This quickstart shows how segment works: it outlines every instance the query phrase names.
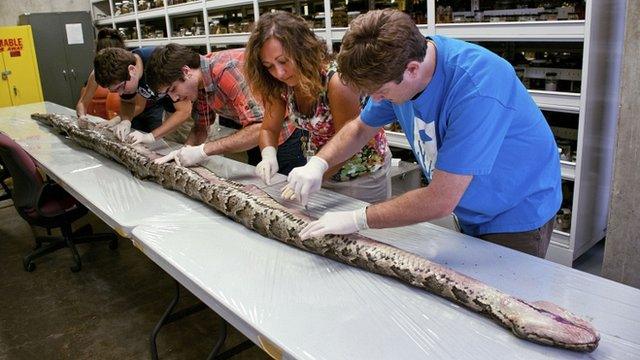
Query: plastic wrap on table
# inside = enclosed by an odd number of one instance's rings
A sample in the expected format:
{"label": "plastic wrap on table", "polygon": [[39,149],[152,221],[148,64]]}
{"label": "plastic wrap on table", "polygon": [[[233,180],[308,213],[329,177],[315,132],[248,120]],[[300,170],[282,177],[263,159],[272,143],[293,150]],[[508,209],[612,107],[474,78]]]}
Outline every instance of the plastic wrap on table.
{"label": "plastic wrap on table", "polygon": [[[30,118],[31,112],[43,106],[23,106],[11,109],[12,116],[4,117],[0,124],[0,129],[18,142],[36,161],[46,172],[53,179],[121,235],[129,236],[134,227],[146,219],[183,213],[188,214],[203,212],[208,215],[215,214],[210,208],[199,202],[187,198],[178,192],[167,191],[157,184],[137,179],[124,167],[94,152],[83,148],[59,134],[54,133],[51,128],[42,125]],[[45,110],[69,113],[74,113],[69,109],[46,103]],[[159,142],[156,146],[162,147],[163,143]]]}
{"label": "plastic wrap on table", "polygon": [[[635,289],[429,224],[382,230],[369,230],[363,233],[379,241],[391,244],[452,268],[511,294],[529,300],[550,300],[588,319],[602,334],[600,345],[592,354],[582,354],[535,344],[519,339],[483,316],[422,290],[300,250],[261,236],[224,217],[192,217],[173,217],[173,223],[152,220],[134,229],[133,239],[145,253],[204,302],[266,351],[276,349],[286,358],[309,359],[565,359],[630,359],[640,357],[640,290]],[[322,190],[310,199],[309,213],[320,214],[327,208],[344,210],[356,208],[364,203]],[[268,193],[279,194],[278,185],[265,188]]]}
{"label": "plastic wrap on table", "polygon": [[[345,358],[384,359],[406,358],[465,359],[543,359],[550,358],[581,359],[640,359],[640,290],[635,289],[428,224],[394,229],[366,231],[365,235],[420,255],[523,299],[552,301],[590,320],[602,335],[600,346],[591,354],[582,354],[536,344],[517,338],[485,317],[425,291],[405,285],[395,280],[361,270],[265,238],[178,193],[167,191],[154,184],[137,180],[120,166],[89,151],[77,149],[58,135],[39,133],[31,128],[21,142],[36,159],[45,163],[51,173],[61,175],[67,185],[118,226],[131,226],[133,240],[143,252],[242,332],[272,354],[281,353],[284,358],[321,359]],[[317,216],[327,210],[339,210],[360,207],[363,203],[330,192],[321,192],[311,197],[308,213]],[[29,107],[17,107],[7,111],[25,111],[8,122],[0,122],[0,129],[11,135],[13,125],[23,126],[30,113],[37,111]],[[282,184],[262,188],[277,198]]]}
{"label": "plastic wrap on table", "polygon": [[4,132],[16,141],[31,139],[37,140],[39,136],[51,132],[40,124],[32,120],[29,115],[34,112],[58,112],[62,114],[76,114],[69,109],[52,103],[35,103],[14,107],[8,107],[0,108],[0,131]]}

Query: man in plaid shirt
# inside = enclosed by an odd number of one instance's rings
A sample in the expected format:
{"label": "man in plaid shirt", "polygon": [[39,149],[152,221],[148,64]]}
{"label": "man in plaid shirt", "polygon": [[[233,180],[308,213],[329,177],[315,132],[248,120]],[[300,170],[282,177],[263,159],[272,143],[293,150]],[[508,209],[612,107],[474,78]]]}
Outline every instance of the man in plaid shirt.
{"label": "man in plaid shirt", "polygon": [[[174,102],[188,100],[193,102],[198,115],[185,147],[157,160],[161,162],[175,160],[185,167],[197,164],[204,160],[207,156],[245,151],[256,148],[264,111],[260,101],[251,94],[241,69],[244,61],[244,49],[234,49],[210,53],[204,56],[198,55],[187,47],[176,44],[169,44],[154,51],[147,69],[147,78],[151,87],[161,95],[169,96]],[[282,173],[287,173],[291,169],[305,163],[300,146],[300,135],[291,122],[285,122],[280,133],[278,159]],[[229,136],[205,143],[208,127],[215,121],[215,114],[232,121],[241,130]],[[250,164],[256,165],[260,158],[250,159]]]}

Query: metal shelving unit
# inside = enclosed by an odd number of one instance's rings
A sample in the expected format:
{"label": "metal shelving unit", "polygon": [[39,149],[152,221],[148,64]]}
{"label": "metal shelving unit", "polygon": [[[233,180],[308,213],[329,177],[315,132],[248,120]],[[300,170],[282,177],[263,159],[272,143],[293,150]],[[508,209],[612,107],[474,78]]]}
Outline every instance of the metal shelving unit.
{"label": "metal shelving unit", "polygon": [[435,24],[435,33],[438,35],[443,35],[469,41],[560,41],[564,42],[573,41],[583,41],[585,32],[585,20],[578,20],[570,21],[564,20],[562,21],[511,22],[477,23],[445,24]]}
{"label": "metal shelving unit", "polygon": [[[606,231],[617,109],[613,101],[618,91],[620,57],[623,32],[622,21],[616,21],[625,16],[625,2],[610,0],[599,1],[585,0],[585,20],[458,23],[436,23],[436,0],[426,0],[426,24],[418,25],[424,35],[443,35],[470,41],[499,42],[582,42],[583,57],[581,71],[566,70],[561,76],[580,79],[580,93],[534,90],[529,91],[540,108],[548,111],[578,114],[577,156],[575,162],[561,161],[563,179],[574,182],[573,202],[570,232],[554,230],[552,241],[547,258],[571,267],[572,261],[605,236]],[[112,16],[115,0],[90,0],[92,8],[92,15],[97,26],[110,26],[117,28],[118,24],[135,22],[138,39],[125,42],[128,47],[151,46],[173,42],[194,46],[206,46],[207,51],[219,46],[245,44],[248,39],[248,33],[209,34],[209,11],[253,6],[254,22],[258,18],[262,5],[276,5],[286,1],[260,0],[201,0],[175,5],[168,5],[169,0],[164,0],[164,6],[138,12],[137,0],[132,0],[134,12],[124,15]],[[171,29],[171,18],[177,15],[202,15],[206,34],[197,36],[173,37]],[[330,44],[342,41],[346,27],[332,27],[331,0],[323,0],[326,27],[313,29]],[[140,22],[164,19],[167,37],[146,39],[141,39]],[[410,148],[402,133],[387,132],[390,145],[406,149]],[[527,70],[543,72],[543,68]],[[478,4],[477,0],[470,0],[471,4]],[[107,17],[99,17],[100,12]]]}

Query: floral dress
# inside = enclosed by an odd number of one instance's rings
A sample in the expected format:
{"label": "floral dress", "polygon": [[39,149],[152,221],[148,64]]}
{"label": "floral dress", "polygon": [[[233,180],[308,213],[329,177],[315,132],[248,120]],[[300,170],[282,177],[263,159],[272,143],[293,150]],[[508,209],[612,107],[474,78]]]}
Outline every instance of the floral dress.
{"label": "floral dress", "polygon": [[[286,113],[295,126],[309,132],[309,138],[303,144],[305,150],[309,149],[316,152],[330,140],[336,133],[329,104],[328,94],[328,82],[336,72],[336,62],[331,62],[322,74],[323,88],[315,107],[314,115],[310,117],[298,111],[293,88],[289,87],[286,93]],[[337,181],[347,181],[365,175],[373,173],[383,166],[388,147],[384,130],[380,129],[376,134],[361,150],[348,160],[337,173],[333,175],[332,180]]]}

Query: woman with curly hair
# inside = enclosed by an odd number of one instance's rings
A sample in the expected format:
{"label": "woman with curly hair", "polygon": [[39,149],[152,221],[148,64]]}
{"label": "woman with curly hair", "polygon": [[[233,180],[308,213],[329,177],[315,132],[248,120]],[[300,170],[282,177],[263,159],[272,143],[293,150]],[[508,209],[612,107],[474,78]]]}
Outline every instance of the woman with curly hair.
{"label": "woman with curly hair", "polygon": [[[267,184],[278,169],[275,153],[279,134],[285,119],[289,119],[299,128],[309,132],[303,145],[309,164],[327,170],[328,166],[324,160],[313,155],[337,133],[345,124],[358,116],[363,102],[360,94],[343,84],[324,42],[313,33],[300,16],[282,11],[262,14],[247,43],[245,59],[245,73],[253,93],[262,98],[266,110],[259,137],[262,159],[255,171]],[[348,160],[326,171],[322,187],[368,202],[377,202],[389,198],[391,190],[389,172],[391,155],[384,132],[381,128],[361,150]],[[293,189],[285,188],[282,195],[289,199]],[[307,198],[303,196],[299,200],[306,204]]]}

